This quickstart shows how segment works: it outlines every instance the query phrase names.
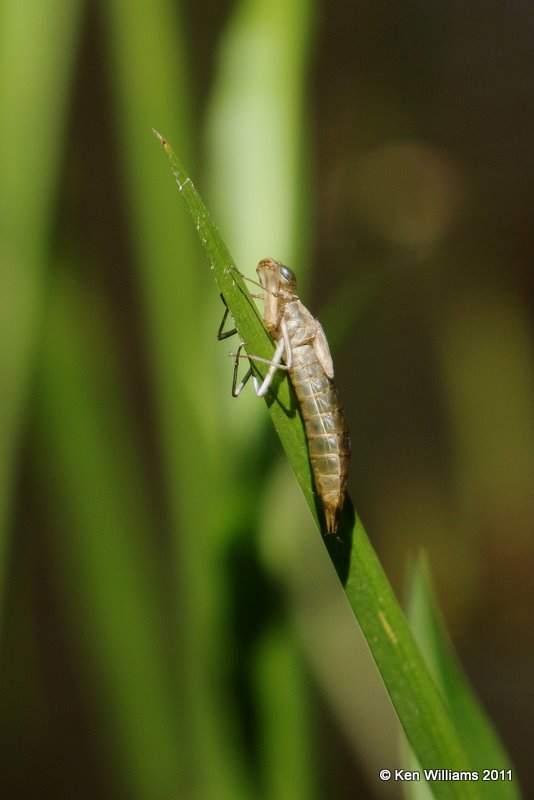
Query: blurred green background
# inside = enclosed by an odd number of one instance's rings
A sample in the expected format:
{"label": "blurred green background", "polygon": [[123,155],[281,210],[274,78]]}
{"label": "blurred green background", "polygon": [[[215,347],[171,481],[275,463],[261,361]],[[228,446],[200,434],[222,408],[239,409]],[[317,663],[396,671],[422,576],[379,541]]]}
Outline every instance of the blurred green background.
{"label": "blurred green background", "polygon": [[273,256],[295,268],[304,302],[321,319],[331,342],[353,440],[350,494],[400,596],[413,558],[424,547],[447,624],[467,672],[510,753],[526,796],[534,789],[532,764],[533,404],[531,270],[534,185],[534,131],[531,9],[521,3],[308,3],[304,0],[183,3],[160,0],[85,2],[81,0],[0,0],[0,789],[1,797],[181,800],[400,798],[399,786],[379,783],[378,770],[399,765],[399,729],[365,644],[355,636],[352,615],[261,404],[249,392],[232,402],[230,348],[214,339],[222,309],[211,275],[152,127],[166,135],[212,209],[239,268],[251,275],[259,258]]}

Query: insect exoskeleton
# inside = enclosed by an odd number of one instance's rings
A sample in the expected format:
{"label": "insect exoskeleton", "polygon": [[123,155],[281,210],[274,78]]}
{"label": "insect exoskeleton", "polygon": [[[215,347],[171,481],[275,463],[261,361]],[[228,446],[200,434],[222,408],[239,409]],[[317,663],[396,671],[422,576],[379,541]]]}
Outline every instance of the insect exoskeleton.
{"label": "insect exoskeleton", "polygon": [[[317,491],[323,505],[327,534],[333,534],[337,530],[340,512],[343,505],[350,461],[350,437],[334,378],[333,363],[323,328],[302,303],[296,293],[297,284],[295,275],[288,267],[271,258],[265,258],[258,263],[257,272],[263,293],[264,322],[277,346],[266,377],[260,385],[256,377],[252,375],[256,394],[261,397],[267,393],[277,368],[287,370],[298,400],[307,436],[309,453]],[[250,369],[240,385],[236,386],[237,369],[234,369],[233,395],[238,395],[251,374]],[[226,310],[219,332],[219,338],[224,338],[233,332],[221,333],[227,314]],[[249,360],[265,361],[248,353]]]}

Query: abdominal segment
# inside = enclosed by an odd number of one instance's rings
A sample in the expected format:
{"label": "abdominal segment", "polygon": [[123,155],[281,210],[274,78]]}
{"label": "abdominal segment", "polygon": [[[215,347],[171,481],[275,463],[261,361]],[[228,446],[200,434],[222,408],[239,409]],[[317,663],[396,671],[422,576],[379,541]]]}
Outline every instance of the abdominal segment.
{"label": "abdominal segment", "polygon": [[311,345],[306,344],[292,349],[292,364],[290,375],[300,405],[308,440],[309,453],[317,490],[324,508],[328,533],[335,533],[337,526],[339,513],[343,504],[348,473],[350,454],[350,436],[344,420],[343,409],[334,383],[325,373]]}

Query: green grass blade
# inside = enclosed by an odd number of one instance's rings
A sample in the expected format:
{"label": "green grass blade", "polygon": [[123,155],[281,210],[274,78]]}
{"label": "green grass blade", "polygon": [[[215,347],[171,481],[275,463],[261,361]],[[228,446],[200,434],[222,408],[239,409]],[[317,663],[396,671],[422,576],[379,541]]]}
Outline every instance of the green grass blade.
{"label": "green grass blade", "polygon": [[221,428],[218,422],[218,408],[211,402],[213,375],[211,357],[216,348],[215,335],[198,335],[213,320],[204,318],[204,285],[210,281],[207,271],[198,269],[200,250],[186,213],[176,216],[168,197],[175,192],[165,172],[153,168],[160,155],[148,133],[155,120],[171,132],[189,158],[199,138],[191,105],[195,85],[188,80],[187,51],[190,40],[182,25],[180,5],[163,0],[138,4],[132,18],[132,4],[125,0],[111,0],[102,4],[114,84],[125,202],[131,214],[132,239],[145,327],[144,331],[153,396],[155,436],[162,463],[161,484],[164,513],[169,526],[169,569],[173,572],[171,642],[181,739],[179,747],[180,770],[184,773],[195,772],[194,797],[238,800],[249,796],[246,769],[232,725],[233,708],[219,690],[218,665],[227,661],[231,638],[228,634],[227,588],[214,541],[214,532],[220,524],[221,493],[214,477],[222,448],[217,447]]}
{"label": "green grass blade", "polygon": [[43,339],[37,386],[37,466],[53,516],[60,521],[55,550],[66,595],[72,599],[72,631],[83,664],[89,692],[94,691],[94,702],[90,704],[120,783],[128,787],[130,798],[170,797],[180,785],[180,749],[160,620],[164,609],[159,587],[160,577],[152,545],[154,524],[146,491],[146,478],[137,436],[122,389],[113,340],[97,302],[93,305],[70,280],[63,275],[53,291]]}
{"label": "green grass blade", "polygon": [[[340,537],[331,537],[326,543],[344,585],[347,596],[364,634],[409,741],[423,768],[438,768],[466,771],[472,769],[449,713],[417,647],[399,605],[359,520],[350,531],[349,523],[350,509],[346,503]],[[232,259],[211,217],[188,175],[163,137],[157,134],[166,153],[173,173],[192,217],[220,289],[224,295],[241,337],[256,354],[267,357],[272,354],[273,348],[245,285],[233,268]],[[277,398],[270,406],[270,413],[313,514],[318,519],[314,499],[304,431],[298,414],[288,416],[283,409],[290,407],[293,398],[286,381],[282,380]],[[432,782],[432,790],[436,798],[455,800],[483,797],[479,785],[468,783]]]}
{"label": "green grass blade", "polygon": [[[455,722],[461,741],[474,769],[482,776],[483,770],[488,768],[506,772],[512,770],[512,766],[492,725],[472,690],[449,640],[432,588],[426,560],[422,557],[417,560],[410,582],[408,608],[408,616],[417,641],[431,672],[445,699],[452,718]],[[506,780],[489,781],[484,784],[484,796],[491,800],[517,800],[520,796],[517,780]]]}
{"label": "green grass blade", "polygon": [[[273,256],[296,268],[300,291],[305,287],[308,275],[309,223],[310,183],[313,172],[309,167],[310,148],[308,140],[307,85],[316,4],[307,0],[241,0],[234,6],[217,45],[217,65],[207,107],[206,122],[207,148],[203,193],[209,200],[209,206],[225,233],[225,239],[236,262],[248,277],[257,278],[254,270],[259,256]],[[265,430],[266,417],[261,403],[242,401],[238,417],[232,412],[225,415],[229,426],[225,431],[232,439],[232,454],[237,474],[252,448],[260,446],[259,438]],[[187,154],[180,149],[180,156],[185,162]]]}
{"label": "green grass blade", "polygon": [[[358,518],[353,532],[348,577],[345,588],[349,601],[361,627],[405,732],[422,768],[431,769],[439,768],[466,771],[473,770],[452,719],[410,631],[405,618],[362,525]],[[433,782],[431,785],[435,798],[475,798],[484,796],[482,790],[475,783]]]}
{"label": "green grass blade", "polygon": [[303,248],[311,244],[309,236],[303,235],[309,196],[308,185],[313,172],[309,167],[308,127],[305,109],[310,47],[316,3],[308,0],[243,0],[237,3],[219,44],[216,78],[209,102],[208,119],[210,205],[215,211],[237,262],[253,270],[259,253],[273,256],[289,264],[298,265],[299,287],[303,288],[307,258]]}
{"label": "green grass blade", "polygon": [[[255,304],[244,281],[236,270],[233,260],[210,214],[193,184],[168,143],[159,133],[155,132],[167,155],[172,170],[201,240],[220,291],[224,296],[242,340],[246,342],[250,351],[261,357],[272,358],[273,345],[260,317]],[[268,399],[270,413],[275,427],[283,443],[293,468],[314,516],[318,519],[312,486],[312,475],[310,467],[304,430],[300,417],[296,411],[296,400],[287,379],[282,379],[278,387],[276,400],[272,402]],[[267,369],[258,363],[258,373],[263,376]]]}
{"label": "green grass blade", "polygon": [[[220,223],[234,258],[248,276],[256,278],[254,271],[259,255],[275,255],[287,264],[297,265],[299,288],[305,287],[309,261],[305,254],[312,241],[303,234],[311,192],[307,190],[310,178],[307,115],[311,20],[316,4],[307,0],[242,0],[234,4],[217,45],[217,64],[207,106],[207,153],[203,189],[209,197],[209,206]],[[255,706],[261,733],[255,761],[259,767],[264,799],[298,798],[304,800],[316,794],[317,766],[313,752],[314,727],[310,725],[308,682],[301,659],[297,659],[291,630],[280,621],[274,632],[271,626],[259,630],[253,672]],[[215,481],[224,488],[225,508],[234,503],[240,510],[223,532],[222,546],[228,554],[243,546],[243,533],[259,523],[258,507],[263,501],[269,469],[266,462],[250,455],[264,450],[266,442],[273,439],[264,405],[248,393],[236,403],[227,391],[222,395],[215,386],[211,394],[217,391],[223,437],[219,453],[224,454],[225,466]],[[206,315],[213,319],[220,314],[220,302],[213,291],[206,291],[203,301]],[[228,348],[220,345],[214,372],[221,376],[218,383],[229,380],[231,365],[220,353]],[[290,482],[298,500],[298,486],[291,475]],[[250,548],[257,548],[256,539],[247,536]]]}
{"label": "green grass blade", "polygon": [[297,646],[286,626],[271,625],[264,632],[256,654],[254,669],[256,694],[260,698],[259,725],[261,732],[261,757],[262,776],[265,782],[264,797],[278,800],[306,800],[317,796],[316,773],[309,761],[312,748],[312,725],[308,694],[308,683],[303,674],[303,667]]}
{"label": "green grass blade", "polygon": [[78,34],[82,5],[81,0],[52,0],[44,4],[39,0],[1,0],[0,7],[0,384],[0,561],[0,597],[2,592],[6,543],[10,522],[14,475],[27,404],[28,389],[33,369],[49,254],[48,249],[54,214],[66,110],[73,72],[72,65]]}

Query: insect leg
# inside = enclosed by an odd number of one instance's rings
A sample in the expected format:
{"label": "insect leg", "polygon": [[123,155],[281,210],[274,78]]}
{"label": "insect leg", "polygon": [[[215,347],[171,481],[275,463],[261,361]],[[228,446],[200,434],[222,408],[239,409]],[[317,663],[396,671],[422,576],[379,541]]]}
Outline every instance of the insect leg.
{"label": "insect leg", "polygon": [[268,359],[253,355],[243,354],[242,355],[239,351],[242,347],[246,346],[246,343],[242,343],[239,348],[237,353],[229,353],[228,355],[235,358],[247,359],[250,361],[258,362],[274,366],[278,369],[287,370],[291,367],[287,365],[280,363],[275,363],[274,359]]}
{"label": "insect leg", "polygon": [[244,387],[250,378],[252,374],[252,367],[250,366],[244,377],[237,386],[237,383],[239,360],[241,356],[241,351],[244,345],[241,343],[238,348],[235,358],[232,386],[232,397],[238,397]]}
{"label": "insect leg", "polygon": [[286,322],[283,317],[280,324],[281,338],[284,342],[286,355],[285,360],[287,369],[290,369],[292,365],[292,353],[291,342]]}
{"label": "insect leg", "polygon": [[217,340],[221,341],[227,338],[229,338],[237,333],[237,327],[227,331],[223,331],[223,329],[229,314],[229,309],[227,305],[223,294],[221,292],[220,297],[225,307],[225,309],[222,320],[217,333]]}
{"label": "insect leg", "polygon": [[[252,355],[241,355],[242,343],[239,347],[237,353],[229,355],[235,355],[236,360],[234,370],[233,396],[238,396],[243,387],[252,375],[254,390],[258,397],[263,397],[267,392],[272,382],[275,372],[279,369],[286,370],[290,368],[285,364],[280,363],[285,351],[285,342],[282,337],[278,343],[272,360],[265,359],[261,357]],[[237,376],[237,367],[239,358],[248,358],[249,362],[254,361],[269,364],[270,367],[261,385],[256,377],[252,372],[252,366],[248,371],[238,387],[236,386]]]}
{"label": "insect leg", "polygon": [[[261,385],[255,375],[252,376],[253,378],[254,389],[257,396],[262,398],[266,394],[272,382],[275,373],[277,369],[288,369],[287,365],[284,365],[280,363],[285,350],[285,343],[284,338],[281,338],[278,343],[270,366],[266,376]],[[264,361],[266,360],[252,357],[253,360],[259,360]]]}

